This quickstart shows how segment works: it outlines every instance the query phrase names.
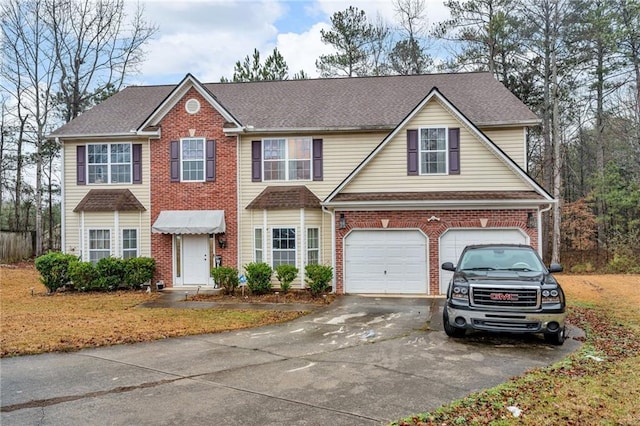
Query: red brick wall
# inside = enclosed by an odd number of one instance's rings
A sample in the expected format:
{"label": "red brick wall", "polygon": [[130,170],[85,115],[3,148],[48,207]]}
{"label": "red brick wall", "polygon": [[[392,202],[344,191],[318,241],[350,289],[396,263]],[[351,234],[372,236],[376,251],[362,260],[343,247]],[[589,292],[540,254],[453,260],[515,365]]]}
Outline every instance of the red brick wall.
{"label": "red brick wall", "polygon": [[[344,291],[343,244],[344,238],[349,231],[355,229],[383,229],[381,219],[389,219],[387,229],[420,229],[428,236],[429,274],[429,294],[439,294],[439,238],[447,229],[456,228],[481,228],[480,219],[489,219],[485,228],[520,228],[529,235],[531,245],[537,249],[537,229],[527,228],[527,213],[536,214],[535,210],[476,210],[442,211],[416,210],[414,211],[364,211],[360,212],[346,211],[336,211],[336,292],[341,295]],[[339,218],[341,213],[344,214],[347,226],[345,229],[339,229]],[[432,216],[436,216],[440,221],[428,221]]]}
{"label": "red brick wall", "polygon": [[[224,265],[237,267],[237,193],[236,178],[237,174],[236,145],[236,137],[226,137],[223,132],[224,119],[195,89],[191,89],[169,112],[161,121],[161,139],[151,141],[151,223],[153,224],[162,210],[224,210],[225,215],[227,247],[222,249],[216,246],[216,253],[223,256]],[[216,140],[216,178],[214,182],[170,182],[170,141],[190,136],[189,129],[195,130],[194,137]],[[152,233],[151,252],[157,263],[155,282],[162,279],[166,286],[172,286],[172,235]],[[192,98],[197,98],[201,105],[201,110],[192,116],[185,111],[185,102]]]}

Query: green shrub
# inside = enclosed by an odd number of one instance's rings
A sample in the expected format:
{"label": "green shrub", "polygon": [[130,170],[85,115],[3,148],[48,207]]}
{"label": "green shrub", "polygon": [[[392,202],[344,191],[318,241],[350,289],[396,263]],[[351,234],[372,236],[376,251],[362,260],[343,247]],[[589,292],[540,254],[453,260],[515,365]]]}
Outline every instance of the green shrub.
{"label": "green shrub", "polygon": [[69,264],[77,259],[76,256],[59,252],[51,252],[37,258],[34,265],[41,275],[41,282],[43,283],[50,293],[53,292],[69,283]]}
{"label": "green shrub", "polygon": [[612,273],[636,273],[640,271],[640,265],[637,260],[630,256],[624,254],[620,254],[616,253],[613,259],[608,262],[607,268],[607,272]]}
{"label": "green shrub", "polygon": [[152,280],[155,271],[156,265],[155,259],[147,257],[138,257],[134,258],[125,259],[124,274],[124,278],[123,276],[124,283],[127,287],[133,289],[142,286],[143,284]]}
{"label": "green shrub", "polygon": [[123,259],[110,257],[100,259],[96,265],[96,271],[99,277],[92,283],[94,284],[90,289],[99,290],[116,290],[123,284],[125,272],[125,262]]}
{"label": "green shrub", "polygon": [[212,269],[211,275],[214,279],[216,284],[222,288],[226,294],[233,294],[238,286],[239,282],[237,269],[231,267],[225,266]]}
{"label": "green shrub", "polygon": [[312,264],[305,267],[306,276],[305,277],[305,281],[313,295],[316,296],[329,290],[331,286],[331,281],[333,277],[332,266]]}
{"label": "green shrub", "polygon": [[292,281],[297,277],[299,270],[294,265],[286,264],[281,264],[276,267],[275,271],[276,277],[280,283],[280,288],[283,293],[286,293],[290,290]]}
{"label": "green shrub", "polygon": [[271,291],[271,278],[274,270],[266,263],[262,262],[254,263],[256,262],[245,265],[247,285],[253,294],[265,294]]}
{"label": "green shrub", "polygon": [[85,290],[90,289],[95,285],[95,281],[98,277],[96,269],[93,263],[77,260],[70,263],[69,268],[69,275],[75,289]]}

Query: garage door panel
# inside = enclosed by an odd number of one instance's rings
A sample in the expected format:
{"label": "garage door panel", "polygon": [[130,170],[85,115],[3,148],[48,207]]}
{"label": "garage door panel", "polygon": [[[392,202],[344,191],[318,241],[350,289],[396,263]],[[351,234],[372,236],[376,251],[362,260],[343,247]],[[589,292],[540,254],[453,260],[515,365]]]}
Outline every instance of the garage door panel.
{"label": "garage door panel", "polygon": [[351,232],[345,240],[345,291],[349,293],[392,293],[425,294],[427,289],[426,237],[417,230],[357,230]]}
{"label": "garage door panel", "polygon": [[[445,262],[452,262],[455,266],[461,253],[467,245],[480,244],[492,244],[496,243],[505,244],[529,244],[529,238],[524,232],[518,229],[454,229],[448,231],[440,237],[440,260],[439,265]],[[453,274],[452,272],[440,269],[440,292],[444,293]]]}

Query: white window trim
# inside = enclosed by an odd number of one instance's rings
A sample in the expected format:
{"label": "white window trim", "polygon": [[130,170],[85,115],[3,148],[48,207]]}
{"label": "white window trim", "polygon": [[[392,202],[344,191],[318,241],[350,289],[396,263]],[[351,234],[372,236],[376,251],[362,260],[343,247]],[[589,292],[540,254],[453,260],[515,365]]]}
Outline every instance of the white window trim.
{"label": "white window trim", "polygon": [[[202,137],[186,137],[180,139],[180,182],[205,182],[206,178],[206,151],[207,147],[206,138]],[[201,140],[203,143],[203,155],[201,161],[202,165],[203,175],[202,179],[188,180],[183,179],[184,175],[184,161],[194,162],[199,161],[193,159],[185,160],[183,157],[183,140]]]}
{"label": "white window trim", "polygon": [[[285,137],[279,137],[263,138],[261,142],[261,156],[262,182],[311,182],[313,179],[313,138],[301,136],[302,137],[293,137],[289,138]],[[289,155],[289,139],[305,139],[309,141],[310,145],[310,154],[309,158],[310,166],[310,170],[309,179],[289,179],[289,164],[292,160]],[[265,161],[275,161],[273,160],[265,160],[265,140],[285,140],[285,156],[284,160],[277,160],[285,162],[285,179],[266,179],[265,174]]]}
{"label": "white window trim", "polygon": [[109,231],[109,257],[113,256],[114,236],[113,228],[107,227],[92,227],[87,229],[86,238],[87,246],[86,244],[87,250],[87,260],[91,262],[91,255],[92,251],[104,251],[102,250],[91,250],[91,242],[90,237],[91,231]]}
{"label": "white window trim", "polygon": [[[108,185],[133,184],[133,147],[131,142],[105,142],[103,143],[91,143],[87,145],[85,156],[86,172],[86,181],[87,185]],[[129,145],[129,150],[130,160],[128,164],[129,166],[129,182],[112,182],[112,178],[111,167],[114,165],[126,165],[126,163],[111,163],[111,147],[114,145]],[[89,163],[89,146],[101,146],[106,144],[108,148],[107,157],[107,163]],[[89,175],[90,177],[89,170],[92,165],[106,165],[107,177],[106,182],[90,182]]]}
{"label": "white window trim", "polygon": [[[449,126],[439,126],[435,125],[433,126],[423,126],[418,129],[418,147],[419,169],[419,174],[426,176],[443,176],[449,174]],[[445,171],[441,173],[427,173],[423,168],[422,154],[428,152],[442,152],[439,150],[431,151],[423,150],[421,137],[423,129],[444,129],[445,137]]]}
{"label": "white window trim", "polygon": [[[135,257],[140,257],[140,231],[138,228],[132,227],[124,227],[120,229],[120,248],[121,258],[124,259],[124,251],[125,253],[124,244],[124,231],[128,231],[132,230],[136,231],[136,247],[135,251],[136,251]],[[132,251],[131,249],[127,249],[127,250]]]}
{"label": "white window trim", "polygon": [[299,237],[298,229],[296,226],[286,225],[280,226],[273,226],[270,228],[270,232],[268,232],[270,243],[271,250],[270,251],[271,255],[270,262],[270,266],[274,267],[274,251],[286,251],[281,249],[274,249],[273,238],[273,230],[278,229],[294,229],[296,235],[294,239],[295,243],[294,254],[295,264],[293,265],[297,268],[299,263],[298,260],[298,253],[300,242],[298,241]]}

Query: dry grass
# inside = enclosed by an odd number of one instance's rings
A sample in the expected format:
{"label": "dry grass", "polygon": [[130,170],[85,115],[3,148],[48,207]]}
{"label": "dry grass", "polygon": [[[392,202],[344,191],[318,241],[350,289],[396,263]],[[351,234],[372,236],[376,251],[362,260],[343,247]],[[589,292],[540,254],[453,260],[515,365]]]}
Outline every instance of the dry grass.
{"label": "dry grass", "polygon": [[305,312],[290,312],[247,310],[209,309],[149,309],[135,308],[138,304],[155,299],[159,294],[140,292],[91,293],[58,293],[47,296],[46,289],[39,281],[39,273],[31,266],[12,268],[2,266],[0,270],[0,357],[58,351],[69,351],[83,348],[146,341],[172,337],[225,331],[282,322],[301,316]]}
{"label": "dry grass", "polygon": [[[397,423],[403,425],[450,425],[454,424],[501,425],[640,425],[640,407],[637,402],[640,398],[640,291],[640,275],[558,275],[569,302],[569,321],[584,329],[587,334],[583,348],[560,363],[543,369],[536,369],[495,388],[474,394],[430,413],[418,414]],[[522,410],[522,415],[516,418],[507,410],[507,406],[515,406]]]}

